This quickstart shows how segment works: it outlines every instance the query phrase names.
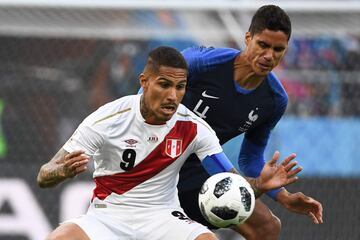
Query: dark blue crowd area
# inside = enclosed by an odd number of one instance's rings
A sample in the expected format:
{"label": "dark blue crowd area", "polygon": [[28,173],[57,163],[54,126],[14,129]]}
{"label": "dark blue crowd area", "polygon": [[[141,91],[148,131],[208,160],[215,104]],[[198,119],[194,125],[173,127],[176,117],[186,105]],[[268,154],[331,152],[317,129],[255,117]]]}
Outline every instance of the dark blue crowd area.
{"label": "dark blue crowd area", "polygon": [[349,71],[356,71],[360,70],[360,63],[358,60],[360,56],[360,36],[343,36],[339,37],[327,36],[319,36],[317,37],[294,37],[289,44],[289,49],[282,64],[283,67],[289,69],[318,70],[331,70],[340,71],[344,70]]}
{"label": "dark blue crowd area", "polygon": [[[162,45],[171,46],[181,50],[194,45],[202,45],[193,39],[168,39],[128,40],[124,39],[108,40],[83,39],[28,38],[20,37],[1,37],[0,42],[0,59],[2,76],[0,83],[2,91],[8,93],[0,98],[12,98],[11,103],[20,97],[11,90],[24,92],[23,97],[38,97],[51,95],[56,99],[64,93],[70,98],[81,92],[84,97],[78,104],[82,105],[79,117],[84,117],[84,113],[93,110],[107,102],[128,94],[136,94],[139,87],[138,77],[145,63],[148,52],[155,47]],[[275,69],[289,95],[289,103],[286,114],[294,116],[307,117],[319,116],[352,117],[360,116],[360,105],[356,104],[360,96],[360,41],[360,36],[323,36],[301,37],[296,35],[291,38],[288,51],[279,67]],[[65,114],[75,112],[65,107]],[[60,106],[66,106],[66,101],[60,102]],[[226,47],[227,44],[218,47]],[[71,107],[77,107],[77,103]]]}

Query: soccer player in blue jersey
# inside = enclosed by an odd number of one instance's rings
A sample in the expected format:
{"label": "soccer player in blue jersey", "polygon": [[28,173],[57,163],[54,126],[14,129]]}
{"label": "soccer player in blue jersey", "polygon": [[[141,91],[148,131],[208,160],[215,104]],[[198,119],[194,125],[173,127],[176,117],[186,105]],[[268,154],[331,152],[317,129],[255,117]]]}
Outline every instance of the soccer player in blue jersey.
{"label": "soccer player in blue jersey", "polygon": [[[187,89],[182,103],[202,118],[214,129],[222,144],[241,134],[245,133],[238,160],[239,168],[246,176],[255,177],[259,175],[264,165],[264,153],[270,133],[285,112],[288,100],[285,90],[272,70],[279,64],[286,52],[291,33],[291,23],[289,17],[279,6],[267,5],[258,9],[253,17],[249,30],[245,36],[246,48],[241,51],[228,48],[216,48],[196,47],[185,49],[182,53],[189,66],[189,72]],[[208,176],[193,155],[187,161],[180,172],[179,193],[181,204],[190,218],[207,225],[198,208],[196,199],[201,184]],[[240,233],[247,239],[278,239],[280,234],[281,222],[262,201],[258,199],[253,214],[244,224],[234,227],[234,230]],[[296,213],[308,215],[315,224],[322,223],[322,206],[320,202],[299,192],[295,193],[288,192],[284,187],[268,192],[269,196],[276,200],[285,208]]]}

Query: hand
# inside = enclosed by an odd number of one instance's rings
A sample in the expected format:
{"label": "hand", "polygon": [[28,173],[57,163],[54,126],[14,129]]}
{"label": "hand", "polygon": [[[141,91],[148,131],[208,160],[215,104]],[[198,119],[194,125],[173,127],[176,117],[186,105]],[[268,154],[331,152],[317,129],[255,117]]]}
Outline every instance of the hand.
{"label": "hand", "polygon": [[297,165],[297,161],[291,162],[296,156],[296,154],[292,154],[287,157],[282,163],[278,165],[277,162],[280,156],[280,154],[277,150],[274,154],[272,159],[266,163],[257,180],[257,187],[259,190],[264,192],[273,189],[285,186],[295,182],[299,179],[296,175],[298,173],[303,169],[300,167],[293,169]]}
{"label": "hand", "polygon": [[89,158],[85,153],[83,150],[78,150],[67,154],[58,160],[54,161],[58,166],[59,175],[63,177],[64,178],[71,178],[83,172],[87,169],[87,164],[89,160]]}
{"label": "hand", "polygon": [[307,196],[300,192],[294,193],[289,193],[288,191],[284,190],[277,194],[277,198],[278,202],[282,204],[284,207],[290,211],[297,213],[306,215],[310,217],[314,224],[318,224],[323,223],[322,214],[323,210],[322,205],[321,203],[312,198]]}

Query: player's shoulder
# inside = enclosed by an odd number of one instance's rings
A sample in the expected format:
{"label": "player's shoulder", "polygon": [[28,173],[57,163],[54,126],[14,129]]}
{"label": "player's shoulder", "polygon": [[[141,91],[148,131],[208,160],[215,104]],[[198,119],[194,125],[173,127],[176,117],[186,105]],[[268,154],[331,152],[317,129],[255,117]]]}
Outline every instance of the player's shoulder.
{"label": "player's shoulder", "polygon": [[276,96],[276,97],[281,99],[281,101],[288,103],[288,96],[281,82],[274,72],[270,72],[267,77],[267,80],[269,84],[271,90]]}
{"label": "player's shoulder", "polygon": [[231,48],[219,48],[200,46],[194,46],[185,49],[181,52],[189,65],[194,64],[195,64],[199,67],[201,66],[205,66],[210,67],[214,65],[221,64],[225,63],[234,59],[240,52],[239,50]]}
{"label": "player's shoulder", "polygon": [[115,100],[105,104],[104,105],[100,107],[88,116],[83,122],[83,124],[90,125],[95,125],[99,123],[103,123],[110,124],[120,119],[124,119],[125,118],[134,111],[135,105],[138,100],[139,102],[140,95],[130,95]]}
{"label": "player's shoulder", "polygon": [[194,113],[184,105],[182,104],[180,104],[177,111],[177,120],[184,121],[190,121],[196,124],[198,129],[201,130],[209,131],[215,134],[214,130],[212,129],[208,123],[207,123],[201,118]]}

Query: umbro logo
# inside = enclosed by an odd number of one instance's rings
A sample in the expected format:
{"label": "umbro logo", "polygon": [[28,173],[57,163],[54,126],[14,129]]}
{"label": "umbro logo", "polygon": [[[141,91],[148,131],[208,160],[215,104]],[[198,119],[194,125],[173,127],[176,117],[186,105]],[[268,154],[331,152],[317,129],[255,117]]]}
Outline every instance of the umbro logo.
{"label": "umbro logo", "polygon": [[138,141],[134,139],[128,139],[123,141],[127,143],[126,147],[136,148],[136,143],[138,143]]}
{"label": "umbro logo", "polygon": [[125,142],[128,144],[133,145],[137,143],[139,141],[137,141],[133,139],[129,139],[124,141]]}
{"label": "umbro logo", "polygon": [[202,92],[202,96],[206,98],[217,99],[218,99],[220,98],[216,96],[208,95],[206,92],[206,90]]}

